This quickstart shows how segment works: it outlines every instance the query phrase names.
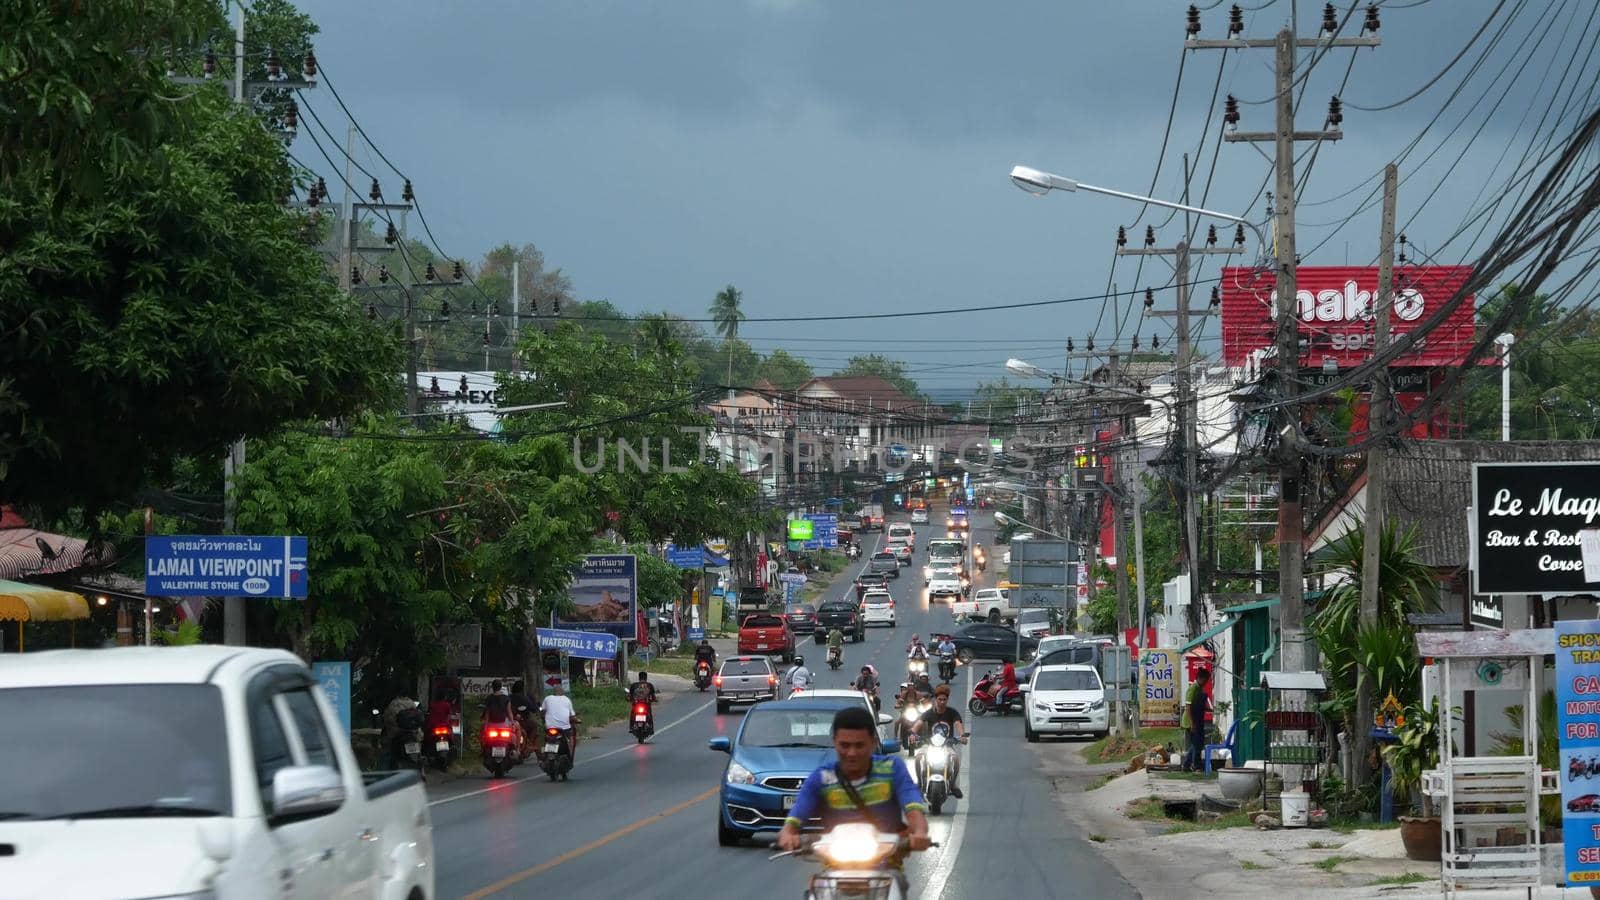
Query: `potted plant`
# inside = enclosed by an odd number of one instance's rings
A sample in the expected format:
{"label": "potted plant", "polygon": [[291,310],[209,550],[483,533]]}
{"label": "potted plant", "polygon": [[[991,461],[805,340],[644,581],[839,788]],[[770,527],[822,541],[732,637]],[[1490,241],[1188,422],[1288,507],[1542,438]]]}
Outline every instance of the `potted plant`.
{"label": "potted plant", "polygon": [[1401,836],[1408,859],[1434,862],[1441,858],[1442,843],[1441,820],[1434,814],[1431,799],[1420,790],[1424,772],[1437,768],[1440,756],[1439,731],[1440,714],[1436,700],[1425,708],[1419,703],[1412,703],[1405,713],[1405,722],[1396,733],[1397,741],[1383,749],[1383,757],[1391,772],[1391,786],[1397,797],[1403,794],[1411,798],[1413,807],[1421,816],[1399,816]]}

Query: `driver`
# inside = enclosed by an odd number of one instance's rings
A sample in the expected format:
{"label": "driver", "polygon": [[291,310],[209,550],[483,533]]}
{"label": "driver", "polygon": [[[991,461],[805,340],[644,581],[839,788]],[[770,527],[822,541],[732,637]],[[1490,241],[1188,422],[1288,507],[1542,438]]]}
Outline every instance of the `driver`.
{"label": "driver", "polygon": [[[951,690],[948,685],[940,685],[934,690],[934,706],[924,713],[912,727],[912,733],[920,736],[925,729],[929,734],[936,725],[944,723],[957,742],[965,742],[967,737],[962,716],[955,708],[949,705]],[[955,745],[946,745],[950,752],[951,768],[948,784],[950,795],[960,800],[963,796],[958,784],[960,765],[960,753]]]}
{"label": "driver", "polygon": [[803,656],[795,655],[794,664],[787,676],[787,681],[791,688],[791,692],[808,690],[812,680],[812,673],[805,667]]}
{"label": "driver", "polygon": [[700,643],[696,648],[694,658],[696,662],[705,661],[713,668],[715,668],[716,652],[707,639],[702,639]]}
{"label": "driver", "polygon": [[909,659],[926,659],[926,649],[920,637],[914,634],[907,649],[907,655]]}
{"label": "driver", "polygon": [[874,716],[862,706],[850,706],[834,714],[832,733],[837,762],[824,764],[810,774],[801,787],[777,840],[777,847],[790,852],[802,847],[801,827],[812,817],[820,818],[824,831],[847,822],[869,822],[881,832],[905,835],[912,851],[924,850],[930,846],[924,798],[901,757],[874,754],[878,741]]}

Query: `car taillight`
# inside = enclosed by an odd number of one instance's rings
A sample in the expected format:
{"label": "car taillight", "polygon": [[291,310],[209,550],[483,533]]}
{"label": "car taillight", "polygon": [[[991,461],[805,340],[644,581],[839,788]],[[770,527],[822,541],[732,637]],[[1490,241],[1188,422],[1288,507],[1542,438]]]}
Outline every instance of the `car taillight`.
{"label": "car taillight", "polygon": [[768,678],[769,686],[776,686],[778,678],[774,675],[769,675]]}
{"label": "car taillight", "polygon": [[720,674],[713,676],[713,685],[720,688],[723,683],[723,679]]}

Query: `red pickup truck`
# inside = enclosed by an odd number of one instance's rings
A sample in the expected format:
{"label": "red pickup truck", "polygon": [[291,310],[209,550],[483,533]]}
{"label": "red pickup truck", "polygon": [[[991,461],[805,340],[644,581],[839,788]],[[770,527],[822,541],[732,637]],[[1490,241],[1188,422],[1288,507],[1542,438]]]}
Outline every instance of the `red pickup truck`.
{"label": "red pickup truck", "polygon": [[780,655],[783,662],[791,662],[796,652],[796,638],[782,616],[771,614],[754,614],[745,618],[740,627],[738,639],[738,654],[743,655]]}

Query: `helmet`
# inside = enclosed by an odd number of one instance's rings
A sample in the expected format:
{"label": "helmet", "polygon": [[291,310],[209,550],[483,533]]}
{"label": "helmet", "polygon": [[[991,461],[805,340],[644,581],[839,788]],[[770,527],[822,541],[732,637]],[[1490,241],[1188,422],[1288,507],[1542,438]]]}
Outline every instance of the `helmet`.
{"label": "helmet", "polygon": [[795,667],[800,667],[804,665],[804,660],[803,656],[797,655],[793,659]]}

